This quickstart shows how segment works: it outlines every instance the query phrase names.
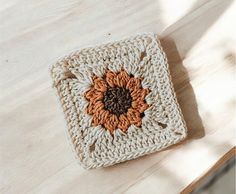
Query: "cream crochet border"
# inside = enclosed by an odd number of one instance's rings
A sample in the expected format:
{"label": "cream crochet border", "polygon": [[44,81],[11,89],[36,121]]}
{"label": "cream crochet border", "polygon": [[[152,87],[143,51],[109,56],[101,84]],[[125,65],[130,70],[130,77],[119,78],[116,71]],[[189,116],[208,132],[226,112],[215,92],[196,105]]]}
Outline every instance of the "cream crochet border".
{"label": "cream crochet border", "polygon": [[[84,168],[93,168],[111,165],[117,163],[136,158],[140,156],[160,150],[176,143],[184,139],[187,134],[186,126],[178,104],[176,98],[171,81],[166,57],[156,36],[152,34],[144,34],[128,39],[111,43],[96,47],[83,49],[75,52],[65,57],[52,66],[51,74],[61,102],[63,107],[68,126],[68,135],[79,161]],[[104,74],[106,69],[116,72],[120,71],[122,68],[136,77],[143,77],[142,87],[150,89],[151,91],[146,98],[147,103],[153,105],[145,111],[145,116],[142,120],[142,125],[140,129],[131,125],[126,134],[119,129],[116,130],[113,136],[105,129],[100,126],[94,127],[91,126],[91,116],[87,115],[84,110],[88,103],[84,97],[84,93],[93,85],[92,74],[99,76]],[[163,123],[168,126],[164,129],[157,123]]]}

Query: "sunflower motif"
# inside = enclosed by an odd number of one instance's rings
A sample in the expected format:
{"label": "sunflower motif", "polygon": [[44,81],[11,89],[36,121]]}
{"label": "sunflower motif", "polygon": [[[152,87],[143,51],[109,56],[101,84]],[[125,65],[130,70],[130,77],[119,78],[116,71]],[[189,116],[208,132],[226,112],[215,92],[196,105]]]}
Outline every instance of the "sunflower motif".
{"label": "sunflower motif", "polygon": [[141,85],[142,79],[131,76],[124,70],[117,73],[111,71],[107,71],[104,77],[93,76],[93,87],[85,93],[85,97],[89,102],[89,103],[86,109],[87,114],[92,115],[92,122],[93,126],[101,125],[113,133],[115,129],[119,128],[123,131],[126,132],[129,126],[132,124],[138,127],[142,126],[141,125],[141,121],[145,110],[150,106],[145,102],[145,98],[149,91],[148,89],[143,89]]}

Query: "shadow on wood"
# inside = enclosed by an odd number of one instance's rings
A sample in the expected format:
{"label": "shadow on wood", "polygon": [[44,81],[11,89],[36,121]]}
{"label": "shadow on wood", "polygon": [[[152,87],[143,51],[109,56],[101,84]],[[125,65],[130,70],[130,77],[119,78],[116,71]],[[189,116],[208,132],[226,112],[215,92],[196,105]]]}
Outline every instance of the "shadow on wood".
{"label": "shadow on wood", "polygon": [[160,41],[163,48],[167,56],[168,60],[170,73],[179,104],[183,114],[184,118],[185,119],[188,131],[188,139],[195,139],[203,137],[205,134],[203,124],[198,112],[198,108],[194,92],[192,86],[191,86],[189,77],[186,68],[183,66],[182,61],[175,44],[173,40],[167,37],[166,38],[162,38]]}
{"label": "shadow on wood", "polygon": [[201,119],[198,112],[198,107],[193,89],[190,83],[190,79],[187,71],[185,67],[183,66],[182,61],[189,52],[194,46],[202,37],[207,31],[217,20],[231,4],[233,0],[220,1],[222,0],[218,0],[214,1],[199,1],[193,5],[191,11],[186,14],[179,20],[169,27],[162,33],[160,41],[168,59],[169,67],[171,75],[178,101],[188,128],[188,139],[196,139],[204,137],[205,133],[204,127]]}

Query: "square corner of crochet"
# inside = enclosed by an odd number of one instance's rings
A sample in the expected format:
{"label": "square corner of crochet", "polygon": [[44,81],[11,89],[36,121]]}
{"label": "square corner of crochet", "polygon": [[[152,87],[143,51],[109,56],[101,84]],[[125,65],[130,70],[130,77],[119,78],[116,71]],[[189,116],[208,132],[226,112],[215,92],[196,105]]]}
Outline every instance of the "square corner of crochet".
{"label": "square corner of crochet", "polygon": [[68,126],[68,135],[77,156],[81,164],[86,168],[92,168],[108,166],[117,163],[136,158],[162,149],[179,142],[185,138],[187,134],[186,126],[174,92],[168,67],[167,60],[159,41],[155,35],[146,34],[115,42],[89,48],[82,49],[71,54],[61,59],[52,67],[51,72],[54,84],[56,88],[64,111]]}

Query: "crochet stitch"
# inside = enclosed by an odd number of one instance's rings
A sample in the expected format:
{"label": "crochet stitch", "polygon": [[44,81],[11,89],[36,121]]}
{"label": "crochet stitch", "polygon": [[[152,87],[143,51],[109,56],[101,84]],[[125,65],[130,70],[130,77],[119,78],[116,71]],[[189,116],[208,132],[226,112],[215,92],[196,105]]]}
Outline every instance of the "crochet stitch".
{"label": "crochet stitch", "polygon": [[166,57],[156,36],[149,34],[139,35],[135,37],[96,47],[82,49],[71,54],[58,61],[51,69],[52,77],[65,113],[68,126],[68,135],[77,157],[82,166],[86,168],[93,168],[107,166],[124,161],[136,158],[140,156],[160,150],[176,143],[184,139],[187,134],[186,126],[181,113],[172,85]]}
{"label": "crochet stitch", "polygon": [[92,121],[93,126],[101,125],[113,133],[114,130],[118,128],[125,132],[127,131],[128,127],[132,124],[138,127],[141,125],[141,114],[149,107],[144,101],[146,96],[149,92],[148,89],[143,89],[141,86],[141,78],[130,77],[126,71],[124,70],[116,73],[109,71],[104,75],[104,79],[93,75],[93,86],[90,90],[85,93],[85,98],[90,102],[86,110],[88,114],[93,116]]}

